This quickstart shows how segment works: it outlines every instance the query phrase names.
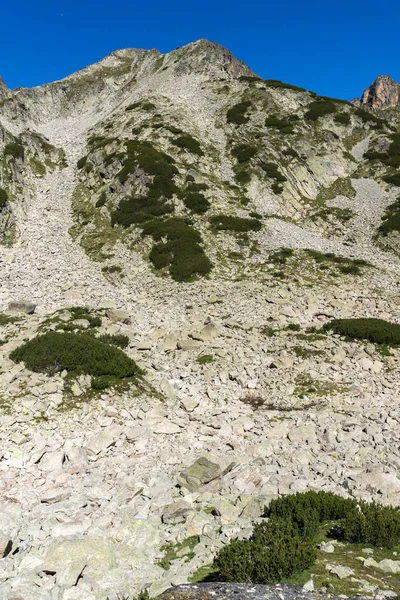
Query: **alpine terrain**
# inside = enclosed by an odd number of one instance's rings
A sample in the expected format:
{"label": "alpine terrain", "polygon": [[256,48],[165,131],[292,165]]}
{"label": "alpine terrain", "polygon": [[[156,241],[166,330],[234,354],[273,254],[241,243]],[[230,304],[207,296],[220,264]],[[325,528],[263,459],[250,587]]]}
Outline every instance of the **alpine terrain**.
{"label": "alpine terrain", "polygon": [[[394,507],[400,506],[400,289],[400,105],[398,84],[382,75],[353,103],[325,96],[279,81],[262,79],[220,45],[201,40],[163,55],[156,50],[123,49],[64,79],[35,88],[10,90],[0,81],[0,600],[92,600],[157,596],[170,587],[211,577],[229,579],[228,551],[241,560],[231,580],[246,583],[278,583],[281,579],[334,594],[394,597],[400,593],[400,521]],[[305,559],[292,570],[249,575],[244,566],[254,526],[265,526],[271,500],[309,491],[331,492],[346,500],[354,524],[336,525],[333,540],[325,522],[339,519],[337,511],[320,514],[318,536],[306,557],[300,524],[295,529],[297,555]],[[374,518],[362,517],[379,506],[378,529],[392,532],[384,538],[373,536]]]}

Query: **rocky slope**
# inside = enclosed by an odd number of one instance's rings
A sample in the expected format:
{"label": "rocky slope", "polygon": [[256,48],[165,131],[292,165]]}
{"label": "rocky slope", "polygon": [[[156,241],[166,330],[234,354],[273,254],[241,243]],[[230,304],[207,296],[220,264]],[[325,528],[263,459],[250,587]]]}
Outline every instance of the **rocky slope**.
{"label": "rocky slope", "polygon": [[[399,504],[398,352],[316,331],[331,317],[378,317],[399,323],[399,278],[397,209],[399,155],[398,113],[394,107],[371,111],[279,82],[260,79],[223,47],[202,40],[162,56],[158,51],[122,50],[61,81],[28,90],[0,88],[0,225],[3,244],[0,248],[0,327],[1,489],[0,590],[5,598],[72,599],[89,600],[133,596],[146,586],[153,596],[194,576],[231,537],[247,537],[268,500],[280,494],[314,488]],[[90,319],[76,317],[72,306],[89,307],[88,317],[100,319],[95,335],[125,334],[129,339],[127,352],[146,372],[146,385],[92,391],[87,375],[71,381],[62,374],[34,373],[10,358],[11,351],[44,331],[90,329]],[[399,574],[345,556],[337,544],[329,554],[330,571],[322,549],[314,579],[316,587],[331,585],[335,593],[399,594]],[[11,301],[27,300],[37,305],[33,315],[6,311]],[[354,571],[342,581],[335,572],[345,559]],[[376,550],[375,565],[389,558]]]}

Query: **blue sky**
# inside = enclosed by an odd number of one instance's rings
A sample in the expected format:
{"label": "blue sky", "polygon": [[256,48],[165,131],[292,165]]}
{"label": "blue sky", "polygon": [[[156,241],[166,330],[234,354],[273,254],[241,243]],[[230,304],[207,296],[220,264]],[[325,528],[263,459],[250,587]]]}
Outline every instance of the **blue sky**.
{"label": "blue sky", "polygon": [[3,0],[0,12],[2,31],[0,38],[0,73],[9,87],[29,87],[61,78],[100,59],[112,51],[123,47],[157,48],[163,53],[200,38],[206,38],[226,46],[262,77],[279,79],[314,90],[320,94],[350,99],[358,94],[380,74],[386,73],[400,80],[399,42],[400,1],[319,0],[302,1],[290,0],[241,0],[151,0],[119,0],[113,3],[102,0],[22,0],[12,2]]}

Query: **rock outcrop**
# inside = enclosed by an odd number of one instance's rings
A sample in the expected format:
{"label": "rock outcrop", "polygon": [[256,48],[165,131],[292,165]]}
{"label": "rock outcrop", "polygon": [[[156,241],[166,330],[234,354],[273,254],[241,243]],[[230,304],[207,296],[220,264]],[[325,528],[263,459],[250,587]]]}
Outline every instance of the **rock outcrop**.
{"label": "rock outcrop", "polygon": [[361,104],[367,105],[373,109],[376,109],[390,107],[396,107],[399,102],[399,86],[389,75],[381,75],[362,93]]}

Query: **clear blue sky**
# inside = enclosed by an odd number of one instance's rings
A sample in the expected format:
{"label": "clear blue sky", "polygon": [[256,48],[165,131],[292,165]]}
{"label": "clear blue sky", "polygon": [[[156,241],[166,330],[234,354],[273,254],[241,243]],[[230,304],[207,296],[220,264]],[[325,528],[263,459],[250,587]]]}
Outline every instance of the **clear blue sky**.
{"label": "clear blue sky", "polygon": [[379,74],[388,73],[396,80],[400,79],[399,40],[400,0],[373,1],[369,0],[304,0],[191,0],[120,0],[107,2],[103,0],[3,0],[1,10],[0,73],[9,87],[28,87],[61,78],[100,59],[112,51],[123,47],[157,48],[163,53],[200,38],[206,38],[226,46],[262,77],[279,79],[314,90],[320,94],[350,99],[361,92]]}

